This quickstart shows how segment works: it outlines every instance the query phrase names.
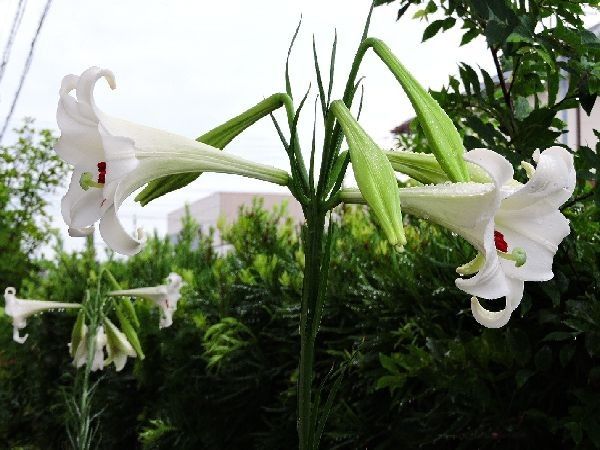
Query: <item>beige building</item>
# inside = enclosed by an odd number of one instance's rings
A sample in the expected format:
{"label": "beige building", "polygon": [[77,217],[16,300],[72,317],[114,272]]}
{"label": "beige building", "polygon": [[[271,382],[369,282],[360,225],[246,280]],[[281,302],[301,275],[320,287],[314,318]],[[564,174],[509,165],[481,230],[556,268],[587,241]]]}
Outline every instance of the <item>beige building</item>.
{"label": "beige building", "polygon": [[[222,241],[217,226],[218,220],[225,220],[225,223],[230,224],[234,222],[238,216],[240,206],[251,206],[254,198],[262,198],[263,206],[266,210],[271,210],[276,206],[286,203],[289,216],[300,224],[304,221],[301,206],[297,200],[287,193],[263,193],[241,192],[218,192],[198,200],[188,205],[191,215],[199,224],[203,233],[208,233],[212,227],[215,231],[214,240],[215,248],[225,251],[228,243]],[[169,213],[167,217],[167,234],[174,237],[182,228],[181,220],[185,215],[185,206]]]}

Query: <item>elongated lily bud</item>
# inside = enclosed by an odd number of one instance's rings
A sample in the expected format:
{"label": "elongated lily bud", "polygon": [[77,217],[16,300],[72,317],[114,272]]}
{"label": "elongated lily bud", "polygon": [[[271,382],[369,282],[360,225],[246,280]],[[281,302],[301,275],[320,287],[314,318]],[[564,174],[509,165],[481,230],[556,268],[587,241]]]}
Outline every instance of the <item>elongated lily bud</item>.
{"label": "elongated lily bud", "polygon": [[120,300],[123,310],[136,328],[140,328],[140,323],[134,306],[132,301],[128,298],[124,298]]}
{"label": "elongated lily bud", "polygon": [[339,121],[347,141],[354,173],[358,186],[367,203],[375,213],[391,245],[404,245],[406,241],[402,224],[401,210],[397,182],[391,165],[383,151],[364,130],[354,118],[343,102],[338,100],[333,102],[331,106],[331,111]]}
{"label": "elongated lily bud", "polygon": [[124,367],[128,356],[129,357],[133,358],[137,357],[137,353],[134,349],[132,345],[128,340],[126,335],[120,330],[107,318],[103,320],[107,343],[108,363],[114,362],[116,371],[121,371]]}
{"label": "elongated lily bud", "polygon": [[[262,118],[267,116],[280,107],[285,105],[288,110],[293,107],[290,97],[282,93],[276,93],[246,111],[211,130],[198,138],[196,141],[207,144],[219,149],[223,149],[236,137],[246,129]],[[143,206],[167,193],[184,187],[199,177],[202,172],[194,172],[169,175],[152,181],[134,198]]]}
{"label": "elongated lily bud", "polygon": [[443,169],[451,180],[455,182],[462,182],[469,181],[469,173],[463,157],[465,150],[460,135],[451,120],[437,102],[423,87],[401,63],[384,42],[378,39],[368,38],[362,43],[363,51],[372,46],[374,51],[389,68],[406,93],[414,108],[418,119],[434,154]]}
{"label": "elongated lily bud", "polygon": [[[394,170],[403,173],[420,182],[427,184],[437,184],[451,181],[450,179],[434,155],[425,153],[418,153],[406,151],[387,151],[386,154]],[[489,175],[479,166],[470,162],[466,162],[470,180],[479,183],[487,183],[491,182]]]}
{"label": "elongated lily bud", "polygon": [[74,358],[78,348],[80,344],[84,339],[86,333],[85,316],[85,312],[81,308],[78,314],[77,319],[74,325],[71,336],[71,343],[69,344],[70,356]]}
{"label": "elongated lily bud", "polygon": [[115,310],[120,324],[124,334],[140,359],[143,360],[145,356],[142,350],[140,342],[137,333],[134,328],[131,324],[126,315],[123,311],[121,305],[117,304]]}

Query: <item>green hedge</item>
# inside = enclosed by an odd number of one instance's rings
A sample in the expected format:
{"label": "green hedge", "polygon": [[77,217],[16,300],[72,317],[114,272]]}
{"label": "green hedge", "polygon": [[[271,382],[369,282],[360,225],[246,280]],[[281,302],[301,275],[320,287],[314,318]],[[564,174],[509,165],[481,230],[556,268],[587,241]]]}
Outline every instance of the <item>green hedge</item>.
{"label": "green hedge", "polygon": [[[402,254],[388,246],[378,228],[363,209],[338,210],[329,294],[318,344],[317,379],[326,394],[334,383],[340,383],[324,439],[324,449],[469,448],[600,448],[600,364],[600,302],[597,297],[599,275],[597,246],[600,235],[597,206],[576,203],[565,211],[572,221],[573,233],[560,248],[554,263],[555,279],[546,283],[527,283],[524,301],[508,326],[499,330],[484,329],[472,319],[467,296],[454,287],[455,268],[473,256],[470,245],[420,221],[410,221],[406,228],[408,245]],[[223,257],[213,252],[211,236],[201,235],[196,224],[188,217],[176,244],[154,236],[143,252],[127,261],[113,259],[106,263],[122,284],[131,287],[158,284],[172,270],[180,272],[188,283],[172,328],[158,330],[158,311],[138,301],[136,306],[142,322],[141,339],[147,359],[131,363],[118,375],[111,368],[99,377],[94,409],[100,412],[99,449],[279,449],[295,447],[296,382],[299,302],[303,257],[298,229],[282,210],[267,212],[258,204],[245,210],[237,222],[222,232],[235,249]],[[74,316],[47,314],[28,323],[29,340],[23,346],[13,343],[8,318],[0,318],[0,448],[63,449],[66,441],[64,396],[69,394],[74,374],[66,349]],[[52,300],[81,300],[88,282],[92,286],[99,267],[92,250],[73,255],[60,252],[56,262],[42,262],[41,271],[24,281],[21,295]]]}

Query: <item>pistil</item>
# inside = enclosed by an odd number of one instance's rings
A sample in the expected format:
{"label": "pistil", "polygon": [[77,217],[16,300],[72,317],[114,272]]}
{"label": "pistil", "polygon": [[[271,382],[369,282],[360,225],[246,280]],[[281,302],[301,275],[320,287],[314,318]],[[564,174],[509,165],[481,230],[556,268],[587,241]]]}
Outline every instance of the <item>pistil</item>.
{"label": "pistil", "polygon": [[107,166],[106,162],[100,161],[97,165],[98,173],[97,177],[97,181],[94,181],[94,178],[91,172],[84,172],[81,176],[80,181],[80,185],[82,189],[87,191],[90,188],[103,188],[105,183],[106,174]]}
{"label": "pistil", "polygon": [[516,267],[520,267],[524,265],[527,259],[527,256],[525,250],[517,246],[511,253],[503,252],[498,250],[497,252],[498,256],[502,258],[507,260],[514,261]]}
{"label": "pistil", "polygon": [[91,188],[100,188],[100,189],[104,187],[104,183],[99,182],[95,181],[93,176],[91,172],[85,172],[81,175],[79,183],[82,189],[86,191],[90,189]]}

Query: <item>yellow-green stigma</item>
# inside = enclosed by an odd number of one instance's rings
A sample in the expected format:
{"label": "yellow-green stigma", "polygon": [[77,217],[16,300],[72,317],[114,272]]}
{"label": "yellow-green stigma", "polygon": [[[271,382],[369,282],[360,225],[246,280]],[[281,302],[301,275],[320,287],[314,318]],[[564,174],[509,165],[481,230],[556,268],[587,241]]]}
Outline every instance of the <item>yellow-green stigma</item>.
{"label": "yellow-green stigma", "polygon": [[104,187],[104,183],[100,183],[94,180],[94,178],[91,172],[84,172],[81,176],[79,182],[81,188],[86,191],[90,189],[91,188],[102,188]]}
{"label": "yellow-green stigma", "polygon": [[524,249],[520,248],[521,247],[517,247],[510,253],[508,253],[497,250],[497,254],[502,258],[507,260],[514,261],[516,267],[521,267],[526,263],[527,259],[527,255]]}

